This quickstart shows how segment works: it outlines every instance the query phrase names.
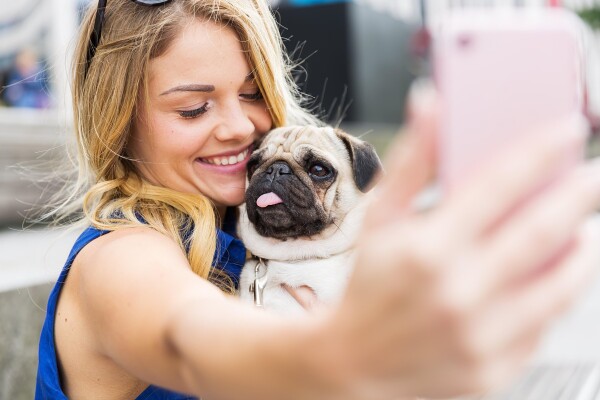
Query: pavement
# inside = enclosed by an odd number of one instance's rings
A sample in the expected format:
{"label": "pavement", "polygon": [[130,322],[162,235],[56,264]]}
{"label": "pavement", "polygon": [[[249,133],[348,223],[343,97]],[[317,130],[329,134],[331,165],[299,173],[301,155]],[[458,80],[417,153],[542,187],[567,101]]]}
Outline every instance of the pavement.
{"label": "pavement", "polygon": [[35,381],[37,365],[37,351],[39,336],[44,318],[47,300],[53,282],[57,279],[58,275],[77,233],[63,230],[13,230],[4,229],[0,233],[0,400],[25,400],[34,398]]}
{"label": "pavement", "polygon": [[24,230],[8,229],[0,232],[0,292],[4,292],[55,281],[79,232],[62,229],[38,229]]}

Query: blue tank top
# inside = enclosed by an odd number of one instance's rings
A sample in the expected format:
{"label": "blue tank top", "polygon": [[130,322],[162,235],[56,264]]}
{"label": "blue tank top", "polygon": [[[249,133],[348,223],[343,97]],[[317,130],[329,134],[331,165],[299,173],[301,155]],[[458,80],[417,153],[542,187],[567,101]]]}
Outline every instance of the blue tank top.
{"label": "blue tank top", "polygon": [[[74,259],[85,246],[95,239],[109,232],[89,227],[77,239],[71,251],[56,283],[50,294],[48,302],[45,321],[42,329],[40,338],[35,400],[68,400],[62,389],[61,385],[56,354],[54,331],[56,307],[60,293]],[[221,269],[230,276],[236,286],[238,285],[240,273],[245,261],[246,251],[240,240],[233,235],[236,226],[229,211],[224,223],[223,230],[217,229],[217,246],[213,261],[213,267]],[[196,398],[151,385],[138,396],[135,400],[192,400]]]}

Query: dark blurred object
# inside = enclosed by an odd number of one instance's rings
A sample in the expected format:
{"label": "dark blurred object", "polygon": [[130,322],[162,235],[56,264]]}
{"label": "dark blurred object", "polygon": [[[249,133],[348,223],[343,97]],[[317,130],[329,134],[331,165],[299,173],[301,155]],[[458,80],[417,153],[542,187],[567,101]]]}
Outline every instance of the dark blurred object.
{"label": "dark blurred object", "polygon": [[50,104],[47,85],[47,74],[40,61],[37,54],[33,49],[25,48],[16,55],[13,67],[7,71],[5,84],[2,94],[4,102],[9,106],[13,107],[28,108],[48,108]]}
{"label": "dark blurred object", "polygon": [[[577,11],[577,13],[583,21],[587,23],[593,30],[600,30],[600,6],[596,5],[592,5]],[[598,110],[593,110],[593,106],[590,106],[589,96],[589,92],[585,92],[586,115],[590,123],[593,132],[596,136],[600,135],[600,115],[598,115]]]}
{"label": "dark blurred object", "polygon": [[8,74],[8,70],[6,69],[0,69],[0,106],[6,106],[6,104],[3,98],[3,88],[6,86],[7,82]]}
{"label": "dark blurred object", "polygon": [[341,3],[348,1],[346,0],[289,0],[280,3],[284,3],[287,5],[295,7],[302,7],[320,5],[328,4]]}
{"label": "dark blurred object", "polygon": [[308,75],[298,77],[303,91],[315,99],[313,106],[318,106],[328,122],[337,123],[342,119],[346,122],[363,122],[400,123],[403,116],[404,98],[412,79],[417,72],[410,56],[410,38],[418,26],[393,18],[389,13],[377,11],[366,5],[348,2],[301,7],[294,7],[287,4],[281,5],[277,9],[287,49],[294,60],[300,60]]}

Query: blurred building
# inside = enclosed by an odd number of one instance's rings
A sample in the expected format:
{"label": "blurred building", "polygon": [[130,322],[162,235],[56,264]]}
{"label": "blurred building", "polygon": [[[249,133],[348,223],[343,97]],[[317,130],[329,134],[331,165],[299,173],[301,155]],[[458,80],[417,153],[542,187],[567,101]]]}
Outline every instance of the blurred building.
{"label": "blurred building", "polygon": [[77,26],[77,0],[21,0],[17,1],[2,1],[0,16],[0,226],[7,224],[19,224],[30,208],[40,204],[43,190],[29,174],[28,165],[43,157],[49,150],[63,145],[70,119],[69,115],[67,83],[67,67],[69,63],[69,51]]}
{"label": "blurred building", "polygon": [[27,52],[35,57],[35,67],[25,73],[24,79],[37,76],[47,82],[47,95],[52,106],[58,109],[64,108],[66,88],[66,65],[68,65],[68,47],[71,42],[77,27],[77,0],[22,0],[12,2],[4,1],[1,8],[0,17],[0,73],[4,79],[2,84],[6,85],[9,72],[17,67],[20,61],[18,57]]}
{"label": "blurred building", "polygon": [[[314,104],[329,122],[336,123],[343,117],[344,122],[364,124],[396,124],[402,121],[405,95],[412,80],[417,76],[431,72],[416,56],[420,49],[415,49],[421,24],[425,24],[430,31],[434,31],[447,14],[457,9],[471,7],[490,9],[505,7],[535,8],[553,6],[563,6],[576,11],[591,10],[589,14],[598,18],[596,27],[600,28],[600,0],[423,0],[419,1],[399,0],[359,0],[355,1],[333,0],[278,0],[275,7],[282,26],[282,31],[288,51],[301,61],[306,73],[298,73],[301,86],[314,100]],[[600,116],[600,33],[590,31],[587,39],[589,61],[587,73],[590,87],[589,98],[591,106]]]}

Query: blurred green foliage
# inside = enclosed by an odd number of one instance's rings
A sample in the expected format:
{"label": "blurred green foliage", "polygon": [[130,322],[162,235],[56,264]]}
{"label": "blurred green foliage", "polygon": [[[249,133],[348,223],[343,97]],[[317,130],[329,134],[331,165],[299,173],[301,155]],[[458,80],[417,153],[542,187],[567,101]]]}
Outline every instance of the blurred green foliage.
{"label": "blurred green foliage", "polygon": [[600,29],[600,6],[590,6],[592,7],[585,8],[576,12],[585,22],[589,24],[591,28],[596,29]]}

